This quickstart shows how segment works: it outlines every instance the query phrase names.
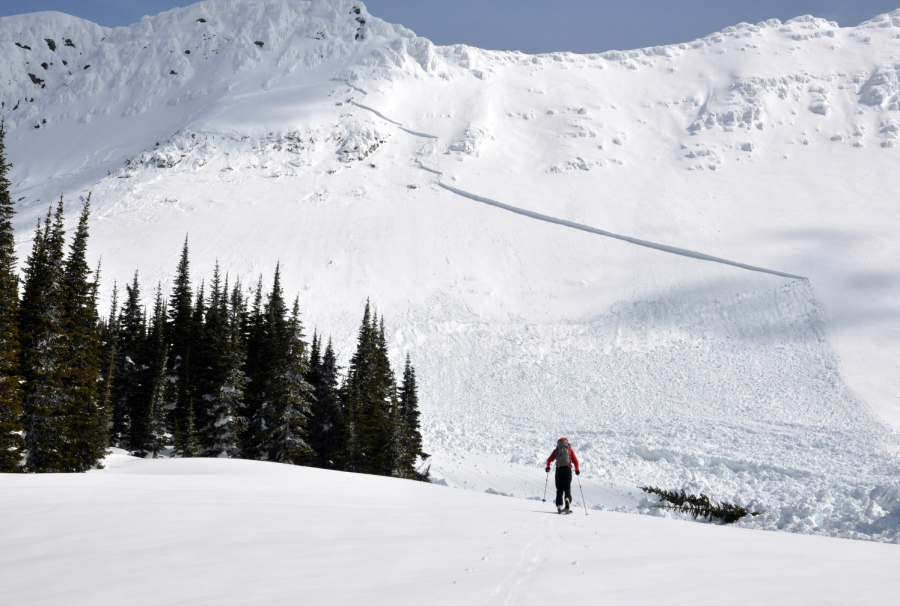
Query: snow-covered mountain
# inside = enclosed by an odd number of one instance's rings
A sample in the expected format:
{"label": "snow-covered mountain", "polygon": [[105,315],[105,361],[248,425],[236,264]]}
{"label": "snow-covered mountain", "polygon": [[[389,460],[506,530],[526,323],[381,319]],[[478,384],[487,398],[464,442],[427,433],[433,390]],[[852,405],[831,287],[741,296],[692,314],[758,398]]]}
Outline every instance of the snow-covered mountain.
{"label": "snow-covered mountain", "polygon": [[[396,360],[409,350],[421,376],[426,449],[434,453],[433,476],[451,485],[524,496],[540,494],[543,460],[557,437],[567,434],[584,462],[587,499],[607,507],[635,507],[637,483],[690,487],[766,511],[747,525],[893,540],[900,529],[900,436],[900,273],[895,178],[900,130],[900,10],[849,29],[812,17],[735,26],[692,43],[586,56],[561,53],[537,56],[434,44],[370,15],[361,2],[212,0],[147,18],[128,28],[109,29],[55,12],[0,19],[0,112],[7,120],[14,192],[19,202],[20,257],[27,254],[34,222],[64,192],[74,217],[78,199],[93,191],[92,255],[103,258],[105,292],[139,268],[146,287],[170,280],[185,232],[189,232],[195,276],[210,276],[215,262],[250,279],[283,263],[287,293],[300,292],[307,325],[332,334],[346,355],[367,296],[386,316]],[[694,252],[772,272],[698,259]],[[593,227],[626,240],[583,231]]]}

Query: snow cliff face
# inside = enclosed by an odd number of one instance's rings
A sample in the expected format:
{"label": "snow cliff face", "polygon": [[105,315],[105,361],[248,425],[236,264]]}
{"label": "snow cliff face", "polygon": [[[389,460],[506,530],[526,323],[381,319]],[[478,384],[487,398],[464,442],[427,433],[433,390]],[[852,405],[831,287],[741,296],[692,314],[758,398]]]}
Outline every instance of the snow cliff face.
{"label": "snow cliff face", "polygon": [[[300,292],[307,325],[332,333],[346,356],[367,296],[386,314],[395,356],[411,352],[421,378],[427,449],[435,454],[433,474],[449,484],[522,496],[539,495],[541,460],[557,437],[568,434],[584,462],[587,497],[608,506],[637,507],[634,483],[685,486],[766,510],[752,525],[851,536],[896,538],[898,505],[885,496],[900,474],[891,425],[900,426],[896,356],[900,353],[900,287],[894,181],[900,120],[900,10],[850,29],[813,17],[739,25],[690,43],[585,56],[561,53],[538,56],[439,46],[371,16],[360,2],[208,1],[145,19],[129,28],[107,29],[54,12],[0,19],[0,112],[7,120],[14,192],[19,203],[20,258],[26,257],[34,221],[61,192],[75,213],[78,199],[93,191],[92,254],[103,257],[105,288],[139,270],[147,287],[170,279],[185,232],[189,232],[196,276],[209,276],[215,261],[250,281],[282,261],[287,292]],[[450,192],[438,183],[512,206],[618,234],[808,278],[799,281],[666,253],[508,212]]]}

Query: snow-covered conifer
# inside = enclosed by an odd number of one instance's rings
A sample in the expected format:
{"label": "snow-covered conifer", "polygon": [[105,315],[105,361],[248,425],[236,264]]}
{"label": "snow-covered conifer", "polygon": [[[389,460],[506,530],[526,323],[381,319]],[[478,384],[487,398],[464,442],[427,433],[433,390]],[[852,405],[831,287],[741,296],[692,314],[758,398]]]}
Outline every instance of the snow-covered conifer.
{"label": "snow-covered conifer", "polygon": [[415,371],[408,353],[405,362],[403,376],[398,395],[399,421],[402,425],[402,430],[405,440],[402,450],[401,462],[402,476],[417,479],[427,479],[427,471],[423,474],[416,469],[417,458],[425,459],[431,456],[423,451],[420,427],[420,414],[418,406],[418,390]]}
{"label": "snow-covered conifer", "polygon": [[[167,347],[163,344],[160,350],[161,354],[155,365],[157,372],[153,382],[152,390],[145,423],[146,429],[140,455],[149,454],[154,458],[158,457],[160,451],[166,447],[167,442],[165,412],[166,398],[166,369]],[[192,429],[190,423],[188,428]],[[191,450],[189,445],[187,450]]]}
{"label": "snow-covered conifer", "polygon": [[308,441],[307,425],[313,398],[313,389],[306,379],[308,372],[308,363],[299,312],[299,299],[295,300],[292,312],[288,319],[280,282],[280,266],[275,273],[275,281],[266,306],[266,320],[271,370],[266,379],[265,396],[261,412],[267,460],[296,464],[311,464],[315,455]]}
{"label": "snow-covered conifer", "polygon": [[348,448],[358,449],[356,465],[360,471],[382,475],[392,475],[395,466],[390,453],[391,425],[391,402],[397,390],[388,358],[383,324],[371,310],[369,302],[367,302],[357,340],[357,349],[351,360],[343,395],[344,408],[347,414],[347,429],[352,429],[352,435],[345,430],[344,458],[347,462]]}
{"label": "snow-covered conifer", "polygon": [[[130,407],[132,422],[132,432],[129,442],[130,448],[136,456],[145,456],[164,448],[168,441],[166,430],[167,413],[171,412],[172,384],[168,379],[168,362],[169,350],[166,341],[166,302],[163,297],[161,285],[157,285],[151,321],[145,336],[142,319],[140,333],[135,332],[135,336],[140,335],[141,340],[134,350],[134,359],[124,360],[134,383],[134,388],[130,395]],[[137,288],[136,276],[132,291]],[[133,329],[137,330],[137,323]]]}
{"label": "snow-covered conifer", "polygon": [[264,458],[262,442],[261,409],[265,394],[267,364],[266,325],[263,308],[263,289],[262,276],[260,276],[254,292],[252,305],[243,322],[243,331],[246,354],[245,373],[247,381],[243,404],[239,415],[243,421],[241,427],[241,449],[244,457],[250,459],[259,459]]}
{"label": "snow-covered conifer", "polygon": [[185,417],[183,422],[183,426],[179,426],[178,420],[175,421],[174,453],[184,458],[196,457],[202,453],[196,431],[193,402],[191,399],[188,403]]}
{"label": "snow-covered conifer", "polygon": [[[116,354],[118,347],[118,285],[114,280],[110,311],[109,316],[100,322],[100,330],[102,375],[100,380],[99,391],[100,406],[103,413],[103,424],[111,446],[113,442],[113,393],[115,386],[115,370]],[[100,276],[99,263],[95,275]]]}
{"label": "snow-covered conifer", "polygon": [[149,395],[149,390],[143,387],[144,372],[142,367],[146,336],[146,329],[137,270],[131,284],[126,284],[126,296],[117,318],[116,349],[114,359],[114,378],[112,390],[112,411],[113,425],[111,442],[115,445],[125,449],[139,450],[144,432],[143,423],[146,410],[146,402],[141,401]]}
{"label": "snow-covered conifer", "polygon": [[168,360],[169,375],[175,384],[171,401],[167,408],[172,407],[172,420],[178,420],[183,428],[186,423],[188,405],[192,396],[192,371],[191,348],[194,338],[194,303],[193,292],[190,281],[190,267],[188,241],[186,236],[177,270],[169,305],[169,320],[167,328],[167,341],[170,349]]}
{"label": "snow-covered conifer", "polygon": [[237,457],[240,452],[239,437],[240,425],[238,417],[244,394],[246,379],[244,372],[245,355],[242,334],[243,300],[239,293],[239,285],[236,291],[238,296],[232,296],[230,308],[228,302],[228,280],[226,276],[224,289],[219,284],[217,265],[208,308],[206,324],[207,358],[207,391],[204,395],[206,413],[204,426],[201,432],[202,440],[207,456],[214,457]]}
{"label": "snow-covered conifer", "polygon": [[104,422],[106,415],[101,405],[98,387],[101,377],[99,317],[97,311],[97,276],[92,274],[86,260],[90,211],[90,194],[83,207],[63,271],[63,324],[65,335],[64,385],[68,393],[68,405],[65,411],[65,431],[64,448],[67,468],[81,473],[96,466],[105,455],[108,442],[108,429]]}
{"label": "snow-covered conifer", "polygon": [[339,372],[332,344],[330,338],[323,354],[321,352],[321,339],[316,336],[310,358],[310,382],[313,387],[314,398],[312,407],[313,413],[310,423],[310,444],[317,454],[318,466],[325,468],[333,468],[337,463],[339,453],[344,449],[342,444],[344,419],[340,397]]}
{"label": "snow-covered conifer", "polygon": [[73,471],[64,449],[65,431],[65,414],[70,404],[70,395],[65,383],[67,348],[64,320],[64,248],[63,202],[61,197],[55,215],[49,210],[42,227],[38,225],[35,235],[31,254],[26,262],[23,295],[19,316],[19,325],[21,346],[20,371],[23,381],[23,426],[25,435],[26,469],[33,472],[60,472]]}
{"label": "snow-covered conifer", "polygon": [[21,399],[20,378],[17,363],[19,352],[19,340],[17,314],[18,308],[18,277],[16,272],[15,235],[12,223],[15,210],[9,191],[10,185],[7,175],[9,167],[5,153],[5,121],[0,120],[0,472],[14,472],[19,470],[22,462],[21,415]]}

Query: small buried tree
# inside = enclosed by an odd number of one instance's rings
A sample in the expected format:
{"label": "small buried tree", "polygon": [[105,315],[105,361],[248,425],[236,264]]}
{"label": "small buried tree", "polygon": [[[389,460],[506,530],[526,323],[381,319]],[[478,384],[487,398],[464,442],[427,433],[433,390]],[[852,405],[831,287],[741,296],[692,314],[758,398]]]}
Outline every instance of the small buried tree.
{"label": "small buried tree", "polygon": [[657,487],[639,486],[642,491],[655,495],[660,499],[660,503],[652,507],[656,508],[672,510],[691,515],[695,519],[699,518],[716,519],[725,524],[733,523],[748,515],[755,516],[760,515],[760,512],[750,512],[744,507],[723,501],[712,501],[706,494],[695,495],[686,493],[683,489],[679,491],[662,489]]}

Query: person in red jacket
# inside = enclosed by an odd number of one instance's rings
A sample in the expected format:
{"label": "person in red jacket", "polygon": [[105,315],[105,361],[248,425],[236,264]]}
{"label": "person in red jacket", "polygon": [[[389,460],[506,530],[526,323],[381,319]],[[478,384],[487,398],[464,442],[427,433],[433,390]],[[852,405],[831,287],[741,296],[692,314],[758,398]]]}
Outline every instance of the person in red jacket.
{"label": "person in red jacket", "polygon": [[572,464],[576,475],[580,475],[579,464],[576,456],[567,439],[568,438],[560,438],[555,449],[546,461],[546,472],[549,473],[551,464],[556,460],[555,484],[557,493],[555,502],[559,513],[568,512],[570,508],[571,499]]}

